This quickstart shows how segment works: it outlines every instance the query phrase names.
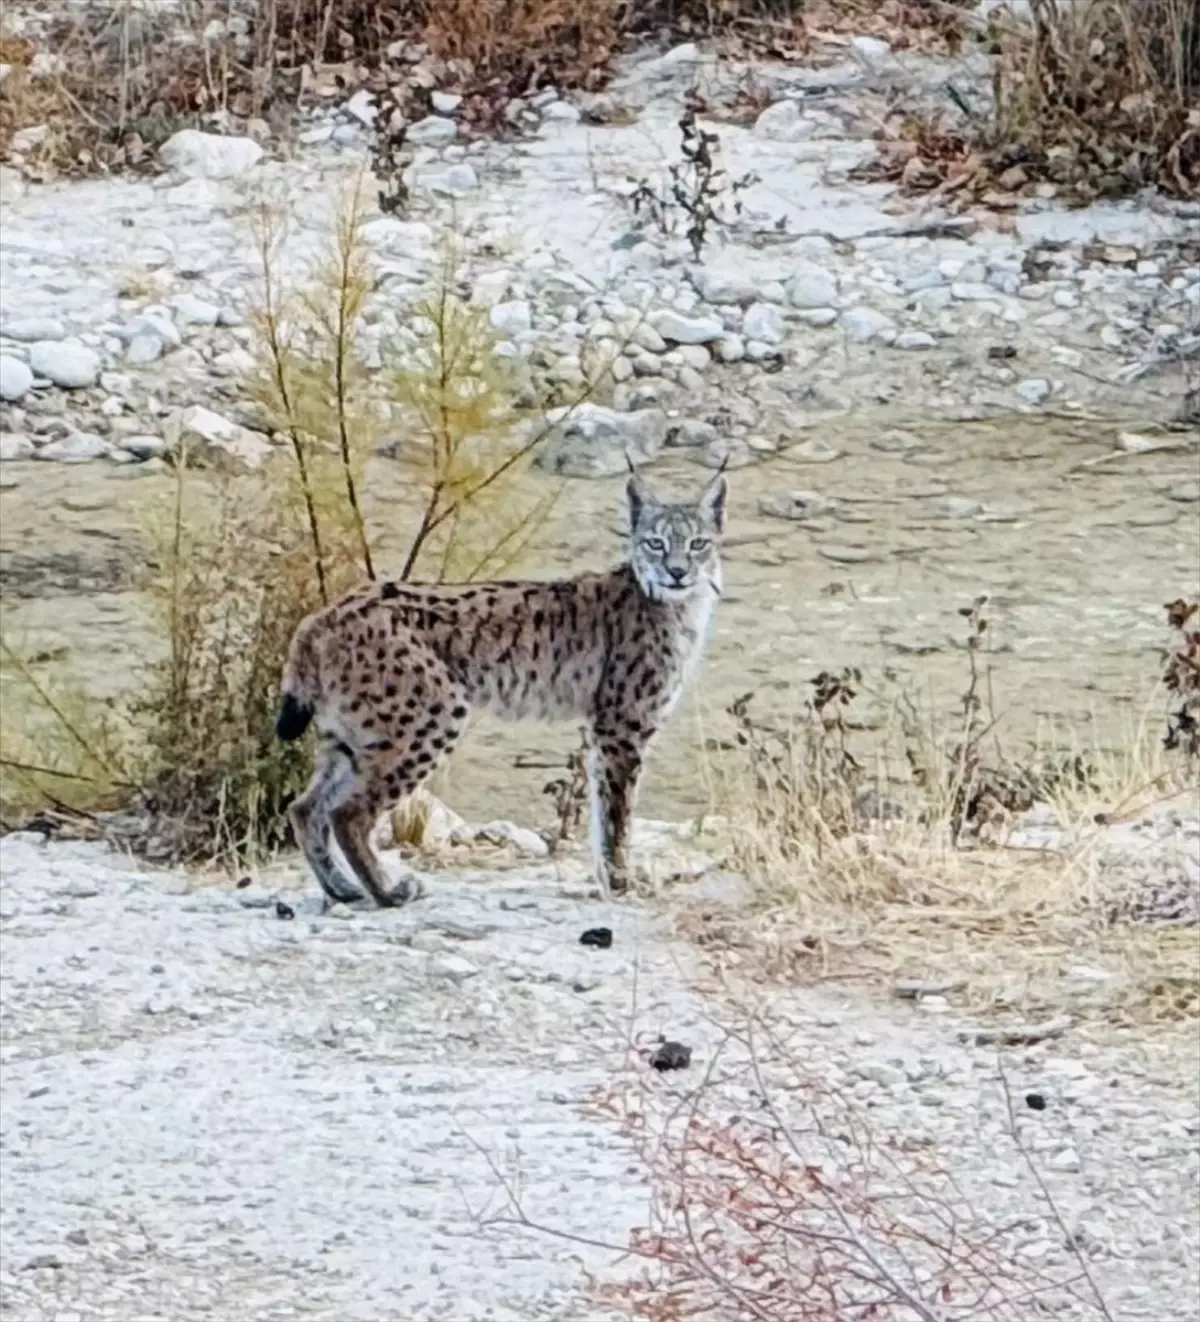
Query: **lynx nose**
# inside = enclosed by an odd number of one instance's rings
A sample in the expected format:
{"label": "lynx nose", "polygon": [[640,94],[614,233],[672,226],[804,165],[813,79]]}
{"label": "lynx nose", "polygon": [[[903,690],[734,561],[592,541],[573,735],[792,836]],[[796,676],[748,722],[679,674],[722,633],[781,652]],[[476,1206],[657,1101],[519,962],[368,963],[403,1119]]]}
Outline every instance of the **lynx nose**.
{"label": "lynx nose", "polygon": [[668,565],[666,566],[667,572],[676,586],[682,584],[687,572],[686,566],[682,568]]}

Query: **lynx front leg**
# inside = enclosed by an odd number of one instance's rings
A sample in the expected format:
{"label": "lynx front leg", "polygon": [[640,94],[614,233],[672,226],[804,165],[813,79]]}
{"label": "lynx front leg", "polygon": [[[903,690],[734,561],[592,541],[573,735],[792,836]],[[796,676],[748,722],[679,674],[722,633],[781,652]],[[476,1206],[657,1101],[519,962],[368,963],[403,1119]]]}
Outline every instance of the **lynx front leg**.
{"label": "lynx front leg", "polygon": [[589,768],[592,850],[601,891],[607,895],[623,894],[628,891],[632,875],[629,852],[634,808],[643,761],[644,741],[627,731],[596,730]]}

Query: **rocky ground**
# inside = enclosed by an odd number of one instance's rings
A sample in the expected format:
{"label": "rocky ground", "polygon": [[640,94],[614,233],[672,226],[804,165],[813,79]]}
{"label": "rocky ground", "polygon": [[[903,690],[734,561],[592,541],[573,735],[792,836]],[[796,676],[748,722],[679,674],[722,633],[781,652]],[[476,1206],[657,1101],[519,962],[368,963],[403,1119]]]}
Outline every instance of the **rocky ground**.
{"label": "rocky ground", "polygon": [[[664,1102],[699,1085],[735,1013],[692,949],[671,937],[671,919],[690,903],[739,903],[735,883],[714,873],[665,902],[600,903],[576,861],[424,876],[428,896],[404,911],[317,913],[312,887],[295,867],[281,867],[243,891],[217,879],[148,872],[94,845],[49,843],[28,832],[0,842],[0,935],[3,945],[0,1306],[12,1321],[234,1318],[598,1319],[608,1314],[584,1296],[582,1268],[617,1281],[637,1268],[616,1251],[648,1216],[646,1177],[613,1125],[582,1108],[595,1089],[620,1077],[634,1043],[633,1079]],[[790,1038],[800,1072],[841,1097],[839,1121],[949,1168],[971,1220],[997,1230],[1020,1268],[1060,1282],[1078,1272],[1066,1239],[1073,1237],[1119,1322],[1184,1322],[1198,1304],[1196,1048],[1193,1034],[1093,1033],[1082,1025],[1055,1039],[1002,1052],[1021,1139],[1052,1191],[1062,1222],[1047,1210],[1014,1144],[992,1046],[974,1042],[974,1025],[941,996],[889,1003],[830,985],[771,995],[769,1022]],[[610,1250],[488,1223],[509,1211],[503,1184],[518,1187],[524,1213],[552,1230],[613,1246]],[[658,1081],[644,1061],[659,1033],[693,1048],[692,1066]],[[716,1087],[716,1111],[745,1108],[751,1079],[732,1071]],[[642,849],[689,848],[668,826],[642,825]],[[1064,1319],[1099,1317],[1056,1291],[1039,1314]],[[614,931],[610,950],[581,945],[580,933],[603,924]]]}
{"label": "rocky ground", "polygon": [[[805,422],[896,404],[918,416],[969,418],[1011,412],[1106,410],[1148,422],[1178,415],[1186,386],[1178,364],[1200,325],[1200,263],[1192,209],[1151,197],[1075,211],[1035,198],[1005,216],[956,216],[900,198],[895,185],[855,183],[850,173],[873,154],[872,131],[890,97],[929,95],[964,67],[893,56],[869,44],[850,61],[820,69],[736,65],[689,46],[633,60],[605,94],[570,101],[545,91],[510,110],[527,135],[507,143],[460,137],[452,97],[410,129],[409,205],[404,216],[375,215],[365,229],[379,272],[363,348],[370,362],[399,331],[451,224],[464,247],[463,285],[505,338],[500,349],[566,398],[587,380],[601,381],[592,406],[544,462],[573,475],[617,471],[623,446],[648,461],[665,445],[692,447],[704,462],[749,462],[794,445]],[[160,153],[167,171],[157,179],[30,187],[6,168],[0,341],[4,482],[19,482],[22,460],[152,464],[181,434],[255,464],[268,450],[240,384],[249,362],[246,312],[260,294],[247,205],[265,187],[290,216],[284,267],[298,273],[327,239],[338,193],[364,164],[372,106],[360,96],[304,126],[294,150],[185,131]],[[700,263],[684,237],[690,219],[676,203],[659,206],[680,153],[679,113],[689,88],[702,94],[724,181]],[[745,103],[748,78],[763,109],[751,126],[724,119]]]}
{"label": "rocky ground", "polygon": [[[690,46],[630,60],[602,97],[538,95],[512,109],[528,135],[506,143],[464,140],[451,97],[414,129],[408,214],[370,216],[363,231],[379,272],[362,349],[373,364],[402,327],[451,227],[463,245],[462,291],[489,312],[506,356],[565,399],[591,377],[598,389],[545,452],[548,469],[595,477],[637,462],[746,466],[728,609],[712,658],[737,686],[825,663],[828,639],[856,654],[887,627],[890,664],[948,649],[938,597],[996,585],[1036,709],[1056,673],[1073,686],[1078,642],[1108,703],[1159,637],[1158,603],[1190,589],[1198,539],[1194,440],[1158,430],[1182,410],[1186,383],[1177,363],[1200,327],[1200,262],[1193,214],[1150,198],[1068,212],[1046,197],[996,218],[950,215],[851,178],[891,97],[934,94],[951,67],[862,43],[823,69],[738,66]],[[480,1224],[505,1205],[496,1169],[518,1173],[527,1211],[558,1230],[618,1245],[648,1214],[644,1177],[613,1127],[578,1107],[624,1063],[632,1026],[641,1042],[665,1033],[694,1047],[693,1069],[650,1088],[686,1087],[702,1076],[730,1007],[692,949],[670,936],[683,904],[733,901],[715,876],[667,900],[604,908],[573,861],[429,876],[429,898],[401,913],[316,913],[299,870],[285,865],[241,892],[216,879],[147,872],[113,854],[18,833],[0,844],[3,1205],[0,1209],[0,1309],[15,1322],[110,1318],[600,1318],[581,1292],[581,1265],[618,1279],[632,1269],[615,1252]],[[300,274],[328,238],[337,196],[364,165],[371,106],[361,99],[304,122],[295,146],[181,136],[165,154],[162,176],[38,187],[0,171],[0,470],[5,527],[41,534],[1,564],[7,595],[46,594],[45,626],[65,637],[61,591],[105,593],[125,580],[121,557],[77,559],[46,541],[65,510],[93,547],[111,546],[104,507],[116,481],[156,474],[181,437],[246,467],[270,453],[245,387],[259,274],[247,234],[252,201],[265,189],[289,215],[285,273]],[[1200,1307],[1195,1035],[1082,1030],[1005,1054],[1013,1095],[1047,1102],[1020,1112],[1019,1129],[1063,1212],[1049,1216],[1011,1141],[993,1048],[976,1045],[952,1001],[885,1002],[830,988],[775,994],[770,1011],[815,1075],[840,1087],[880,1135],[923,1146],[952,1167],[978,1213],[1004,1226],[1016,1260],[1060,1277],[1076,1268],[1066,1238],[1079,1245],[1120,1322],[1182,1322]],[[687,88],[702,90],[728,181],[754,174],[695,262],[678,213],[657,224],[631,202],[642,181],[661,196]],[[1195,833],[1164,818],[1113,835],[1113,903],[1132,918],[1195,922]],[[119,603],[71,642],[123,674],[143,645]],[[1053,822],[1029,819],[1020,842],[1039,851],[1071,844]],[[977,457],[1014,475],[1005,488],[962,478]],[[587,530],[597,517],[575,483],[564,504]],[[583,929],[611,925],[612,950],[580,946]],[[751,75],[761,111],[735,124]],[[554,546],[552,564],[576,562],[579,538]],[[1047,1316],[1089,1317],[1061,1299]]]}

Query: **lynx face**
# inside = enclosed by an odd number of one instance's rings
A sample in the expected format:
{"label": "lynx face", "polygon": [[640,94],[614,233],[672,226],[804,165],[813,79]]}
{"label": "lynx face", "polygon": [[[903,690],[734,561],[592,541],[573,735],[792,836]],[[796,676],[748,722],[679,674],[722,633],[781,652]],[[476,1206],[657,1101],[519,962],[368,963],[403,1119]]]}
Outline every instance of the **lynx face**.
{"label": "lynx face", "polygon": [[699,596],[718,596],[722,590],[722,572],[717,543],[724,529],[726,481],[719,475],[695,504],[660,502],[633,476],[626,485],[630,517],[629,560],[641,590],[650,600],[677,603]]}

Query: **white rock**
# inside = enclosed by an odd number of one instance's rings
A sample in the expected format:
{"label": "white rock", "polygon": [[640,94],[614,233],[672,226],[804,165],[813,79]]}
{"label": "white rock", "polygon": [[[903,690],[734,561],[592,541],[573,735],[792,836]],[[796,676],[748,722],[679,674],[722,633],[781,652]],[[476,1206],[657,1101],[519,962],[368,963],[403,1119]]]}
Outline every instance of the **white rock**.
{"label": "white rock", "polygon": [[449,196],[461,196],[476,190],[479,186],[478,176],[474,168],[466,162],[453,165],[443,171],[423,178],[422,182],[433,192]]}
{"label": "white rock", "polygon": [[743,323],[743,332],[749,339],[763,342],[769,345],[777,345],[785,339],[786,327],[781,310],[773,305],[759,302],[754,304],[747,310]]}
{"label": "white rock", "polygon": [[815,127],[814,122],[802,115],[799,105],[793,100],[784,100],[771,105],[761,112],[754,125],[754,134],[764,139],[791,142],[803,140],[811,136]]}
{"label": "white rock", "polygon": [[45,340],[32,343],[29,352],[29,366],[35,375],[46,378],[59,387],[69,389],[90,387],[97,382],[102,365],[100,355],[89,347],[64,341]]}
{"label": "white rock", "polygon": [[17,358],[0,354],[0,399],[9,402],[15,402],[24,397],[33,385],[34,374],[26,364]]}
{"label": "white rock", "polygon": [[865,306],[857,306],[846,311],[841,318],[842,327],[850,339],[860,342],[876,341],[889,343],[896,338],[898,328],[891,318],[876,310]]}
{"label": "white rock", "polygon": [[393,217],[380,217],[368,221],[362,225],[360,232],[362,239],[372,247],[399,254],[427,249],[433,243],[433,229],[423,222],[403,221]]}
{"label": "white rock", "polygon": [[714,354],[721,362],[732,363],[742,361],[746,355],[746,349],[745,342],[741,336],[736,334],[731,334],[723,337],[714,345]]}
{"label": "white rock", "polygon": [[745,347],[747,360],[753,362],[764,362],[778,357],[778,346],[761,340],[748,339]]}
{"label": "white rock", "polygon": [[721,321],[713,317],[690,318],[669,309],[654,314],[651,319],[652,325],[666,341],[682,344],[704,344],[718,341],[726,337],[726,330]]}
{"label": "white rock", "polygon": [[0,433],[0,461],[9,462],[27,459],[33,456],[35,452],[35,447],[29,437],[21,433]]}
{"label": "white rock", "polygon": [[155,361],[162,357],[166,347],[161,337],[151,330],[144,330],[131,337],[126,348],[125,361],[132,365],[144,365]]}
{"label": "white rock", "polygon": [[174,297],[171,302],[178,325],[187,326],[213,327],[217,324],[221,309],[217,305],[187,293]]}
{"label": "white rock", "polygon": [[668,430],[666,438],[666,446],[681,448],[714,445],[719,439],[717,428],[712,424],[702,420],[692,419],[683,419]]}
{"label": "white rock", "polygon": [[936,347],[936,340],[931,334],[921,331],[905,331],[898,335],[895,342],[897,348],[907,350],[926,350]]}
{"label": "white rock", "polygon": [[378,108],[375,102],[374,94],[366,89],[361,89],[352,95],[342,107],[343,111],[365,127],[370,128],[374,123],[378,113]]}
{"label": "white rock", "polygon": [[510,845],[520,853],[529,857],[540,858],[548,857],[550,850],[545,840],[537,832],[509,821],[499,820],[476,827],[473,834],[476,840],[497,845]]}
{"label": "white rock", "polygon": [[159,149],[160,160],[169,168],[190,178],[221,179],[237,176],[248,172],[263,158],[264,150],[256,141],[247,137],[230,137],[206,133],[191,128],[174,133]]}
{"label": "white rock", "polygon": [[1016,390],[1021,399],[1028,405],[1037,406],[1044,402],[1052,392],[1051,382],[1043,378],[1030,378],[1021,381],[1016,385]]}
{"label": "white rock", "polygon": [[455,113],[461,105],[463,99],[461,95],[439,91],[434,91],[430,97],[430,102],[434,110],[441,115],[449,115]]}
{"label": "white rock", "polygon": [[176,435],[168,438],[173,448],[187,448],[194,454],[221,462],[228,461],[237,467],[256,469],[266,462],[273,450],[267,437],[241,426],[202,406],[193,406],[184,410],[173,421],[171,429]]}
{"label": "white rock", "polygon": [[819,267],[810,265],[797,268],[792,274],[786,285],[788,299],[793,307],[803,309],[823,309],[837,306],[839,299],[837,285],[831,274]]}
{"label": "white rock", "polygon": [[576,123],[582,118],[581,113],[578,107],[569,102],[556,99],[541,107],[540,112],[544,120],[565,123]]}
{"label": "white rock", "polygon": [[82,432],[75,432],[59,440],[53,441],[39,449],[36,454],[36,459],[66,463],[77,463],[88,462],[106,456],[109,452],[109,445],[103,438],[95,434]]}
{"label": "white rock", "polygon": [[540,468],[567,476],[594,477],[616,474],[626,470],[626,456],[635,464],[648,462],[657,456],[665,441],[668,420],[663,410],[650,408],[624,412],[590,403],[553,410],[548,416],[552,429],[539,448],[536,461]]}
{"label": "white rock", "polygon": [[638,322],[630,336],[630,344],[638,346],[654,354],[664,354],[667,350],[667,343],[658,330],[647,322]]}
{"label": "white rock", "polygon": [[707,347],[702,345],[681,345],[674,351],[685,365],[697,371],[702,371],[711,365],[711,356]]}
{"label": "white rock", "polygon": [[430,115],[408,126],[405,136],[405,141],[414,145],[423,146],[443,145],[453,141],[458,135],[458,125],[451,119],[437,115]]}
{"label": "white rock", "polygon": [[523,300],[514,300],[495,305],[489,315],[490,323],[496,330],[507,336],[514,336],[530,330],[532,326],[532,310],[529,303]]}
{"label": "white rock", "polygon": [[839,316],[838,309],[831,307],[818,307],[797,310],[795,314],[796,319],[808,325],[815,327],[827,327],[837,321]]}
{"label": "white rock", "polygon": [[892,54],[892,48],[888,42],[875,37],[863,35],[852,37],[850,44],[852,49],[867,63],[871,65],[876,65],[888,60]]}
{"label": "white rock", "polygon": [[47,316],[29,316],[5,321],[0,331],[5,337],[22,342],[30,342],[40,340],[59,340],[65,337],[66,331],[64,324],[58,319]]}
{"label": "white rock", "polygon": [[690,277],[693,285],[702,298],[712,304],[720,305],[749,304],[757,299],[759,292],[757,282],[748,274],[734,268],[717,266],[713,267],[698,267],[691,272]]}

